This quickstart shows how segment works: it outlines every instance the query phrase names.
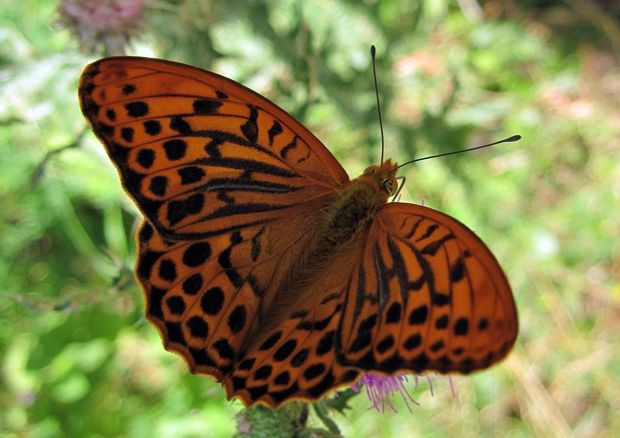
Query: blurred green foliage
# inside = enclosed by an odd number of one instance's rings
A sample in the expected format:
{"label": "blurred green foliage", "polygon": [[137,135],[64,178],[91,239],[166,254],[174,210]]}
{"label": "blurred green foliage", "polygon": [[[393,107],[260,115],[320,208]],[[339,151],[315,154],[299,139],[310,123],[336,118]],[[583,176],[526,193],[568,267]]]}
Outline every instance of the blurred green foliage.
{"label": "blurred green foliage", "polygon": [[[410,415],[398,400],[399,414],[367,412],[369,402],[362,396],[352,399],[353,410],[333,418],[345,436],[532,436],[611,436],[620,429],[620,341],[620,256],[617,242],[620,229],[620,91],[618,6],[606,1],[358,1],[245,1],[162,0],[150,3],[127,41],[127,52],[176,60],[217,71],[261,92],[300,119],[328,145],[353,177],[379,158],[380,139],[368,48],[375,43],[388,156],[400,161],[486,142],[519,132],[524,140],[478,153],[428,161],[402,169],[408,178],[403,199],[426,204],[455,216],[473,228],[493,250],[511,280],[520,313],[521,332],[514,353],[501,365],[474,376],[454,378],[455,398],[445,378],[434,378],[434,397],[423,380],[414,394],[420,403]],[[114,169],[81,117],[76,97],[77,80],[84,65],[104,52],[86,54],[79,38],[59,22],[56,0],[0,1],[0,437],[111,436],[227,437],[235,432],[234,416],[243,407],[237,402],[227,402],[217,382],[189,374],[179,357],[164,351],[154,328],[145,323],[141,293],[131,275],[135,256],[134,233],[138,215],[121,188]],[[309,424],[320,424],[311,413]]]}

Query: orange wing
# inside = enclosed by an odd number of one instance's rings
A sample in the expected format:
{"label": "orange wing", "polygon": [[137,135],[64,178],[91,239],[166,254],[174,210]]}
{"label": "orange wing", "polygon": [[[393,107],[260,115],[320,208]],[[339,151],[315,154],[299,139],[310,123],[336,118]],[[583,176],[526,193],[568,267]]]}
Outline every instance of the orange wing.
{"label": "orange wing", "polygon": [[485,368],[502,359],[512,348],[518,332],[517,312],[510,287],[498,263],[490,251],[474,233],[455,219],[429,208],[412,204],[390,203],[381,210],[369,232],[362,262],[353,275],[348,289],[336,345],[339,361],[343,365],[392,374],[400,370],[422,373],[429,370],[466,373]]}
{"label": "orange wing", "polygon": [[316,137],[284,111],[266,99],[237,83],[211,72],[172,62],[138,57],[104,58],[86,67],[82,76],[79,91],[82,110],[119,171],[124,187],[159,233],[171,240],[204,237],[289,216],[290,209],[302,203],[334,192],[349,181],[347,174],[334,157]]}
{"label": "orange wing", "polygon": [[232,369],[241,349],[256,333],[273,298],[273,292],[314,237],[318,224],[315,216],[349,180],[344,170],[327,149],[306,129],[277,106],[243,86],[213,73],[173,62],[135,57],[105,58],[86,67],[81,79],[79,94],[82,110],[116,166],[125,188],[147,219],[139,231],[139,253],[136,270],[147,299],[147,317],[161,332],[166,348],[182,354],[193,372],[209,374],[220,379]]}

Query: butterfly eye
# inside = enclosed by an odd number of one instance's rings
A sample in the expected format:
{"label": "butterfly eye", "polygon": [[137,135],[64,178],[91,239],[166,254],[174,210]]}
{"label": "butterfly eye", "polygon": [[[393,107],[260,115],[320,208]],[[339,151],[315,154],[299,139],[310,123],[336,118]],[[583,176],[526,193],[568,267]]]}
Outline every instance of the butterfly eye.
{"label": "butterfly eye", "polygon": [[383,186],[386,191],[390,196],[395,194],[396,190],[396,182],[395,180],[390,178],[383,181]]}

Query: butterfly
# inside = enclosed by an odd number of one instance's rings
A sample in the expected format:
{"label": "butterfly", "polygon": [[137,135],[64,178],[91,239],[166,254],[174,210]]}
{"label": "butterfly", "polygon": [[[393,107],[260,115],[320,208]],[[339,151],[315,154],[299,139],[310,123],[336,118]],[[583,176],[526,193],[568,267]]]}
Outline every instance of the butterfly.
{"label": "butterfly", "polygon": [[290,400],[316,400],[332,390],[355,382],[363,372],[390,374],[405,372],[468,373],[489,367],[509,354],[518,334],[517,310],[508,281],[493,254],[473,232],[454,218],[422,205],[387,201],[397,193],[396,164],[390,160],[368,167],[361,176],[352,180],[329,150],[304,126],[272,102],[236,82],[209,71],[170,61],[133,57],[113,57],[99,60],[85,67],[79,86],[80,108],[117,169],[125,189],[145,217],[138,234],[136,274],[145,294],[147,319],[160,331],[165,348],[181,355],[193,373],[210,375],[222,383],[229,398],[239,398],[247,407],[259,403],[273,408]]}

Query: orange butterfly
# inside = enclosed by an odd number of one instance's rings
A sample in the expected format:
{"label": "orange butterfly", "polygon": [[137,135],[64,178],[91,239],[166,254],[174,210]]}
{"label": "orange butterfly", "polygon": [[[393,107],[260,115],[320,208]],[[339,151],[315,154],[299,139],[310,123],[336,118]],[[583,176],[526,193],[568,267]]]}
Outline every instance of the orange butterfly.
{"label": "orange butterfly", "polygon": [[330,390],[355,382],[363,371],[384,373],[437,371],[467,373],[485,368],[507,356],[518,333],[517,312],[509,284],[494,256],[472,231],[453,218],[425,206],[387,201],[397,191],[396,164],[389,160],[368,168],[352,182],[336,159],[314,135],[281,108],[242,85],[211,72],[169,61],[132,57],[104,58],[86,67],[79,86],[80,107],[117,168],[125,188],[146,218],[138,233],[139,251],[136,272],[146,296],[147,318],[160,330],[166,349],[180,353],[193,373],[208,374],[224,384],[228,397],[239,397],[246,406],[261,403],[274,407],[293,399],[316,400]]}

